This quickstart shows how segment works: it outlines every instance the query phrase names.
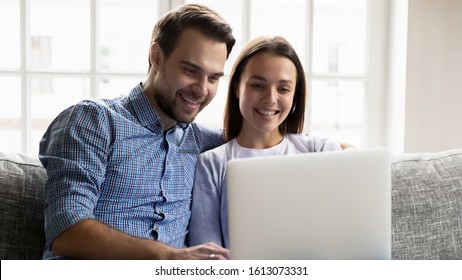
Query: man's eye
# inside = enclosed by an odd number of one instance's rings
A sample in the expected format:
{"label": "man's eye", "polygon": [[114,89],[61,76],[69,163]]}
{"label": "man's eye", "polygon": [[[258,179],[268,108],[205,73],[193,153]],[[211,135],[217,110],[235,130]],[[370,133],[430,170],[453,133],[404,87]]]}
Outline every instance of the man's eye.
{"label": "man's eye", "polygon": [[194,69],[192,68],[184,68],[184,70],[187,74],[194,75],[198,72]]}
{"label": "man's eye", "polygon": [[220,79],[220,77],[218,77],[212,76],[214,77],[210,77],[209,80],[211,83],[215,83],[219,81]]}

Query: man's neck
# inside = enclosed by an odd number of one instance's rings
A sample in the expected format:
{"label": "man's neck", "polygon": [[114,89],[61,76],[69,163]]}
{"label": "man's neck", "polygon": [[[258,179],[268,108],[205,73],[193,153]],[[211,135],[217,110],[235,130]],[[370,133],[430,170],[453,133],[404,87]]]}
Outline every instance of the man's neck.
{"label": "man's neck", "polygon": [[163,126],[163,131],[166,132],[177,124],[177,121],[169,117],[161,108],[157,102],[153,85],[148,79],[141,85],[142,89],[148,100],[151,106],[158,115]]}

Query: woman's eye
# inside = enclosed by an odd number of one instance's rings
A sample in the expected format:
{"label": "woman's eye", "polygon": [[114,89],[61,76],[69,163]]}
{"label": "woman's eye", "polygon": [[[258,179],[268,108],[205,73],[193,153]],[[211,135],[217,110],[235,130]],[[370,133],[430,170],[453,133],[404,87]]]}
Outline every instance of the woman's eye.
{"label": "woman's eye", "polygon": [[279,89],[280,92],[285,93],[289,93],[290,91],[290,89],[288,88],[283,87]]}
{"label": "woman's eye", "polygon": [[252,84],[251,87],[255,89],[262,89],[264,86],[260,84]]}

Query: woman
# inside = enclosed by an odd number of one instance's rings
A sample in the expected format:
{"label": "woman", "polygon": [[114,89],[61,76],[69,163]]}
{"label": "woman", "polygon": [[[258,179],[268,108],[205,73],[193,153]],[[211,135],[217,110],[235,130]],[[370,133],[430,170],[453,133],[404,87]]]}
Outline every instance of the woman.
{"label": "woman", "polygon": [[303,130],[306,95],[306,87],[303,67],[293,47],[286,40],[281,37],[268,38],[262,37],[249,42],[237,59],[231,73],[224,121],[226,144],[200,155],[196,168],[189,236],[189,246],[210,242],[214,242],[229,249],[228,228],[228,218],[226,172],[227,162],[231,159],[238,158],[341,150],[340,145],[336,142],[321,138],[312,137],[300,134]]}

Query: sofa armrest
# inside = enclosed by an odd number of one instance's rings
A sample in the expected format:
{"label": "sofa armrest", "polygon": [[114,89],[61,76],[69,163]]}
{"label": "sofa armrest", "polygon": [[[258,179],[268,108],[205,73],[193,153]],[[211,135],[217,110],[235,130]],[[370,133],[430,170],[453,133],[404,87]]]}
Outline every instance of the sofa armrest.
{"label": "sofa armrest", "polygon": [[4,153],[0,152],[0,221],[1,225],[0,230],[0,259],[41,259],[43,252],[45,242],[44,229],[44,211],[43,188],[46,178],[46,172],[37,157],[32,157],[24,155],[12,153]]}
{"label": "sofa armrest", "polygon": [[423,153],[392,156],[392,258],[397,259],[462,259],[462,149],[435,153]]}

